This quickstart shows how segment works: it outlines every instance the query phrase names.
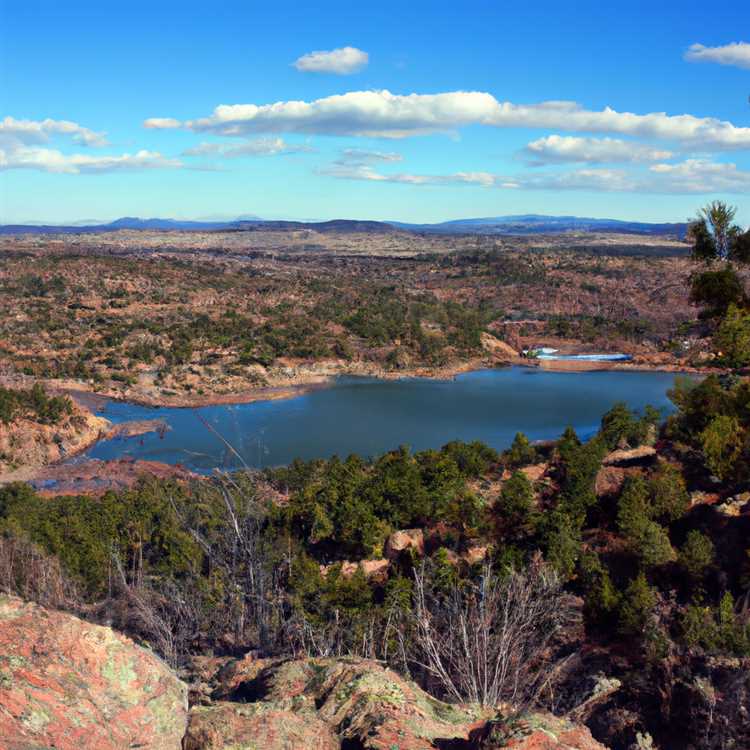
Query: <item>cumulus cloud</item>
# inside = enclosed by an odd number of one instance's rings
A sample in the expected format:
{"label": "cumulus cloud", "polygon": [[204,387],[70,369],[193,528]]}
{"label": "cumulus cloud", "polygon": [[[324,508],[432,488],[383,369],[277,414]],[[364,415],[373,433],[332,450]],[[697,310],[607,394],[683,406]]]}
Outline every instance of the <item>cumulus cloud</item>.
{"label": "cumulus cloud", "polygon": [[328,51],[316,51],[303,55],[295,61],[294,66],[298,70],[302,72],[327,73],[342,75],[352,74],[359,71],[368,64],[369,54],[355,47],[347,46]]}
{"label": "cumulus cloud", "polygon": [[701,44],[692,44],[684,55],[684,59],[690,62],[706,62],[739,67],[740,68],[750,69],[750,43],[742,42],[734,42],[722,46],[708,47]]}
{"label": "cumulus cloud", "polygon": [[143,124],[146,129],[173,129],[181,127],[182,122],[174,118],[169,118],[154,117],[145,120]]}
{"label": "cumulus cloud", "polygon": [[163,168],[178,168],[184,166],[180,161],[168,158],[159,153],[146,150],[115,155],[69,154],[47,145],[52,140],[65,139],[79,145],[99,147],[108,145],[103,133],[97,132],[70,121],[47,119],[39,121],[15,119],[9,116],[0,121],[0,170],[23,169],[72,174],[85,173],[101,173],[125,170],[137,170]]}
{"label": "cumulus cloud", "polygon": [[608,107],[601,110],[587,110],[577,103],[568,101],[547,101],[535,104],[519,104],[499,101],[489,93],[460,91],[447,93],[398,95],[385,90],[375,91],[356,91],[309,101],[282,101],[265,105],[248,104],[220,105],[207,117],[187,121],[182,125],[194,131],[233,137],[242,137],[259,133],[294,133],[395,138],[450,131],[469,125],[509,128],[538,128],[599,134],[604,133],[671,141],[685,146],[719,150],[750,148],[750,127],[739,127],[729,122],[710,117],[699,117],[689,114],[671,115],[661,112],[642,114],[620,112]]}
{"label": "cumulus cloud", "polygon": [[112,156],[96,156],[81,154],[64,154],[58,150],[39,147],[23,147],[9,150],[0,150],[0,170],[21,169],[32,169],[46,172],[76,174],[81,173],[100,173],[150,169],[179,168],[184,165],[178,160],[168,158],[157,152],[141,150],[133,154],[124,154]]}
{"label": "cumulus cloud", "polygon": [[522,151],[532,165],[541,165],[561,163],[587,163],[591,164],[614,163],[638,163],[659,161],[673,158],[673,152],[648,145],[616,139],[550,135],[531,142]]}
{"label": "cumulus cloud", "polygon": [[59,135],[70,137],[75,142],[87,146],[100,147],[108,144],[104,133],[94,131],[71,121],[48,119],[38,121],[17,119],[7,115],[0,123],[0,147],[11,148],[27,145],[48,143],[52,137]]}
{"label": "cumulus cloud", "polygon": [[321,170],[320,173],[341,179],[420,185],[471,185],[488,188],[544,190],[568,190],[681,194],[704,193],[750,193],[750,173],[739,169],[733,163],[717,163],[701,159],[689,159],[677,164],[656,164],[643,171],[605,168],[585,168],[569,171],[557,171],[535,172],[517,175],[506,175],[483,172],[459,172],[447,175],[410,174],[406,173],[384,174],[367,165],[343,165],[335,163]]}
{"label": "cumulus cloud", "polygon": [[453,129],[474,122],[489,124],[498,104],[492,95],[473,92],[458,92],[446,94],[400,96],[386,91],[355,91],[307,102],[303,101],[289,101],[266,105],[243,104],[218,106],[210,117],[187,121],[187,127],[198,132],[210,132],[227,136],[243,136],[251,133],[274,132],[294,132],[315,134],[368,136],[398,138]]}
{"label": "cumulus cloud", "polygon": [[182,156],[202,156],[211,155],[226,158],[236,158],[248,156],[268,156],[284,154],[312,152],[314,148],[303,144],[289,144],[280,138],[258,138],[260,139],[249,140],[239,145],[230,146],[220,143],[209,143],[205,142],[184,151]]}

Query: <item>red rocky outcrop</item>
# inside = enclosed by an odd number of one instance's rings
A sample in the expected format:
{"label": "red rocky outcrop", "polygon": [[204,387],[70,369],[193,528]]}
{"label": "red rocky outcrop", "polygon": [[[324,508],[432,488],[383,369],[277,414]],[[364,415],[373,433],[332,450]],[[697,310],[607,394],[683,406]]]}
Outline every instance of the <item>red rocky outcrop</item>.
{"label": "red rocky outcrop", "polygon": [[137,747],[141,750],[180,750],[187,720],[187,688],[159,658],[109,628],[90,624],[68,614],[49,610],[13,597],[0,595],[0,746],[5,750],[29,750],[33,748],[54,748],[58,750],[120,750]]}

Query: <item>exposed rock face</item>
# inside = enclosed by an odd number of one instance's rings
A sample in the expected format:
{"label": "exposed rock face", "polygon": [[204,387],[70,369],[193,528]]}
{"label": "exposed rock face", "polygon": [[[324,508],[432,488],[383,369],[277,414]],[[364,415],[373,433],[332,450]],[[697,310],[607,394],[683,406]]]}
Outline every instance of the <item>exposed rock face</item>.
{"label": "exposed rock face", "polygon": [[595,490],[597,497],[612,496],[616,495],[622,488],[626,475],[625,469],[612,466],[599,468],[595,480]]}
{"label": "exposed rock face", "polygon": [[732,517],[739,517],[747,506],[750,505],[750,492],[744,492],[728,499],[723,503],[716,506],[716,510],[724,515]]}
{"label": "exposed rock face", "polygon": [[[344,561],[340,563],[341,569],[341,576],[347,579],[353,576],[361,569],[363,573],[368,580],[384,581],[387,580],[390,563],[389,559],[384,559],[353,561]],[[320,565],[320,573],[324,578],[337,564],[330,565]]]}
{"label": "exposed rock face", "polygon": [[521,471],[532,483],[541,480],[545,475],[549,467],[546,463],[532,465],[521,468]]}
{"label": "exposed rock face", "polygon": [[0,481],[26,480],[34,469],[44,466],[84,450],[99,439],[110,427],[108,420],[94,415],[86,409],[73,403],[71,414],[64,417],[59,424],[47,425],[27,419],[18,419],[10,424],[0,423]]}
{"label": "exposed rock face", "polygon": [[717,493],[709,493],[698,490],[690,493],[690,508],[694,507],[698,505],[716,505],[720,499],[720,495]]}
{"label": "exposed rock face", "polygon": [[626,449],[616,450],[610,453],[604,458],[603,463],[606,466],[625,466],[633,463],[637,463],[652,460],[656,457],[656,450],[653,446],[644,445],[631,449]]}
{"label": "exposed rock face", "polygon": [[108,628],[90,624],[70,615],[46,609],[13,597],[0,595],[0,746],[5,750],[27,750],[46,748],[58,750],[120,750],[137,747],[141,750],[179,750],[187,721],[187,688],[159,658]]}
{"label": "exposed rock face", "polygon": [[314,750],[338,750],[342,743],[365,750],[432,750],[440,745],[439,740],[469,740],[470,733],[484,726],[491,713],[475,707],[451,706],[435,700],[416,686],[375,662],[358,659],[322,659],[316,660],[279,662],[262,669],[249,681],[237,683],[231,669],[221,671],[235,688],[228,694],[221,689],[224,696],[244,703],[222,701],[192,709],[183,750],[227,750],[237,748],[252,750],[280,750],[288,748],[310,748]]}
{"label": "exposed rock face", "polygon": [[360,659],[322,659],[271,662],[250,657],[229,663],[217,673],[213,704],[192,708],[183,750],[287,750],[306,748],[313,750],[337,750],[343,747],[373,750],[496,750],[501,747],[511,747],[517,750],[607,750],[594,740],[585,727],[545,714],[530,714],[515,725],[509,735],[503,725],[491,722],[496,712],[474,706],[458,706],[441,703],[379,663]]}
{"label": "exposed rock face", "polygon": [[490,550],[488,546],[484,545],[480,546],[473,546],[468,548],[462,557],[468,565],[473,565],[483,561],[486,559]]}
{"label": "exposed rock face", "polygon": [[375,560],[361,560],[360,565],[366,578],[369,580],[383,581],[387,580],[390,563],[387,559],[377,559]]}
{"label": "exposed rock face", "polygon": [[304,748],[308,750],[340,750],[340,742],[329,726],[308,711],[291,711],[284,706],[266,703],[230,703],[221,702],[192,709],[189,728],[183,744],[183,750],[293,750]]}
{"label": "exposed rock face", "polygon": [[496,746],[516,750],[606,750],[606,748],[594,739],[586,727],[568,721],[564,719],[546,714],[534,714],[522,723],[519,735],[506,740],[503,744]]}
{"label": "exposed rock face", "polygon": [[490,750],[505,746],[521,750],[604,750],[582,726],[544,714],[529,714],[510,728],[495,722],[496,711],[475,706],[444,704],[377,662],[359,659],[268,660],[249,655],[220,666],[223,660],[205,657],[198,671],[207,688],[204,699],[187,711],[187,689],[158,658],[111,630],[7,596],[0,596],[0,747],[4,750],[126,750],[340,750],[347,747],[362,750]]}
{"label": "exposed rock face", "polygon": [[412,550],[419,556],[424,555],[424,535],[422,529],[407,529],[397,531],[391,534],[386,543],[385,550],[386,557],[391,560],[398,558],[401,553],[406,550]]}
{"label": "exposed rock face", "polygon": [[481,346],[486,351],[501,359],[515,359],[519,357],[518,352],[505,342],[484,331],[481,335]]}

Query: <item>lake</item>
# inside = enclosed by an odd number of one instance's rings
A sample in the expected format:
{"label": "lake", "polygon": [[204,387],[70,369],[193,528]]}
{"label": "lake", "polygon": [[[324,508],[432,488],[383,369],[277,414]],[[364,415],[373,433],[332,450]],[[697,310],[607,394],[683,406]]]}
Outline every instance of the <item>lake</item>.
{"label": "lake", "polygon": [[197,472],[208,472],[217,467],[238,468],[241,464],[219,435],[253,468],[285,464],[297,457],[307,459],[354,453],[372,457],[405,443],[416,450],[439,447],[452,440],[482,441],[500,450],[508,447],[519,430],[533,440],[555,439],[570,424],[585,438],[597,431],[601,415],[619,400],[640,411],[649,403],[667,413],[674,410],[666,394],[675,381],[672,373],[609,371],[565,373],[518,367],[464,373],[453,380],[410,379],[387,381],[368,378],[340,377],[330,385],[291,399],[188,409],[178,408],[151,408],[112,401],[99,413],[116,423],[132,420],[161,419],[171,428],[163,433],[100,441],[84,457],[107,459],[126,457],[181,464]]}

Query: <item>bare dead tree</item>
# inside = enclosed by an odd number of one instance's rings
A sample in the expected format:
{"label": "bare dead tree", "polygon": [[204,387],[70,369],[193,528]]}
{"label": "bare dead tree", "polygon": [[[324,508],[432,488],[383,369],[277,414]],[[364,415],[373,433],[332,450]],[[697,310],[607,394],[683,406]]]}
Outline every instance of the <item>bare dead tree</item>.
{"label": "bare dead tree", "polygon": [[258,482],[254,481],[250,487],[240,485],[230,474],[218,473],[215,488],[219,495],[221,512],[218,518],[218,527],[213,529],[210,537],[201,530],[200,519],[188,519],[172,499],[172,506],[184,527],[201,547],[211,568],[222,572],[225,625],[230,628],[235,644],[243,644],[250,640],[264,653],[275,652],[282,637],[281,609],[284,601],[282,582],[290,563],[274,564],[264,532],[265,511],[258,495]]}
{"label": "bare dead tree", "polygon": [[191,645],[199,636],[200,617],[198,611],[200,604],[189,585],[182,586],[170,579],[140,580],[136,583],[129,582],[125,570],[117,552],[113,549],[111,557],[112,565],[116,577],[114,588],[116,593],[114,609],[108,608],[115,625],[121,630],[143,638],[173,667],[178,665],[182,656],[189,651]]}
{"label": "bare dead tree", "polygon": [[448,593],[436,590],[428,565],[424,564],[414,572],[413,607],[413,645],[408,657],[452,700],[494,706],[504,703],[519,711],[533,702],[557,672],[552,646],[556,635],[572,617],[573,611],[556,573],[538,559],[524,572],[513,571],[500,575],[486,564],[478,580],[455,585]]}
{"label": "bare dead tree", "polygon": [[49,608],[75,610],[79,607],[81,600],[80,593],[74,583],[64,572],[57,558],[46,553],[37,546],[26,539],[10,536],[0,535],[0,591],[30,600]]}

